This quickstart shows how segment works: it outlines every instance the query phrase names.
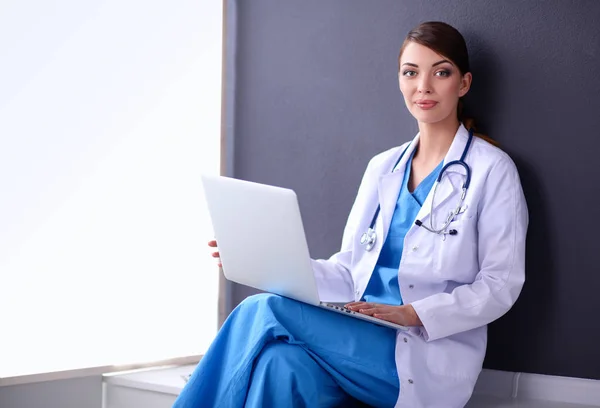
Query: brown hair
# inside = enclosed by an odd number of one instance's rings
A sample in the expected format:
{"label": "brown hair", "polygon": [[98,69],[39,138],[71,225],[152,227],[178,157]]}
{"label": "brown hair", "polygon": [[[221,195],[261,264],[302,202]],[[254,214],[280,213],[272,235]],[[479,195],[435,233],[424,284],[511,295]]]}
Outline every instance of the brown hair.
{"label": "brown hair", "polygon": [[[400,50],[398,58],[399,70],[400,68],[400,60],[404,50],[410,42],[414,42],[429,48],[439,54],[450,60],[458,69],[463,76],[470,71],[469,58],[466,43],[463,36],[458,30],[447,23],[434,21],[422,23],[410,31],[407,35]],[[457,112],[458,120],[468,129],[472,128],[476,130],[474,119],[465,117],[463,113],[463,102],[461,97],[458,103]],[[475,132],[475,135],[497,146],[497,142],[485,135]]]}

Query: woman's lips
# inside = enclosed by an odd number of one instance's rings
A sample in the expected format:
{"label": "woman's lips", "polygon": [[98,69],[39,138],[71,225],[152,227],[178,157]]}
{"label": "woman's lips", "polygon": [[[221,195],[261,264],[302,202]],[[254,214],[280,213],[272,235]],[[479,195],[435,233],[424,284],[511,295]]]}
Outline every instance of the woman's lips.
{"label": "woman's lips", "polygon": [[437,105],[437,102],[435,101],[428,100],[424,100],[422,101],[417,101],[416,104],[418,107],[424,110],[428,110],[431,109]]}

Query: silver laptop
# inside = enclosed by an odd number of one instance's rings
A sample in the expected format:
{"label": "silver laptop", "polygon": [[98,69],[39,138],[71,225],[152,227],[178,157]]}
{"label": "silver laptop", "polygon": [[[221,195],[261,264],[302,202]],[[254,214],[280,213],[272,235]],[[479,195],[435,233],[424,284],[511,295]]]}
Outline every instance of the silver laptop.
{"label": "silver laptop", "polygon": [[408,327],[402,326],[346,309],[343,304],[320,301],[316,282],[312,268],[297,197],[293,190],[220,176],[203,175],[202,180],[208,208],[219,250],[224,274],[228,280],[346,315],[400,330],[408,330]]}

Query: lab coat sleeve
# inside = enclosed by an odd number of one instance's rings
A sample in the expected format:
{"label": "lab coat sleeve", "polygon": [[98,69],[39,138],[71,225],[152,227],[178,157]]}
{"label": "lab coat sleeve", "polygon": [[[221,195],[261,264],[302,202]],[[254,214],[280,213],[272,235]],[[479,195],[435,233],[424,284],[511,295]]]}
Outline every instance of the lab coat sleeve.
{"label": "lab coat sleeve", "polygon": [[367,190],[368,180],[373,167],[373,160],[371,160],[364,174],[359,187],[357,195],[350,212],[344,231],[340,251],[334,254],[328,259],[324,259],[312,260],[312,265],[317,284],[321,301],[339,302],[354,301],[354,285],[351,273],[351,269],[353,254],[353,246],[357,236],[357,229],[363,216],[361,203],[364,194],[368,194]]}
{"label": "lab coat sleeve", "polygon": [[348,239],[345,237],[352,235],[352,232],[344,232],[344,236],[341,250],[333,255],[328,259],[312,259],[312,266],[316,280],[320,299],[321,301],[336,302],[344,302],[354,300],[353,295],[353,281],[350,272],[350,265],[352,254],[351,250],[347,245]]}
{"label": "lab coat sleeve", "polygon": [[479,207],[478,227],[478,241],[479,271],[473,283],[459,286],[450,293],[439,293],[414,302],[412,305],[423,324],[422,333],[428,342],[488,324],[505,314],[518,298],[525,280],[525,243],[528,224],[528,211],[517,170],[512,160],[505,154],[490,171],[483,189]]}

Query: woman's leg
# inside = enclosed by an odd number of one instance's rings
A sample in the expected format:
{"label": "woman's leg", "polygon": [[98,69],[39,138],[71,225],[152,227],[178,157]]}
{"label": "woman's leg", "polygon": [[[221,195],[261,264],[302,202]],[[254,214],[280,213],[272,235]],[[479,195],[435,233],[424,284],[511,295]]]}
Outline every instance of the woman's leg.
{"label": "woman's leg", "polygon": [[248,298],[235,308],[229,316],[177,399],[173,408],[214,408],[218,407],[229,408],[243,407],[247,392],[252,368],[255,359],[259,354],[266,343],[286,334],[282,326],[278,324],[267,323],[269,312],[267,305],[260,299],[270,295],[257,295]]}
{"label": "woman's leg", "polygon": [[250,384],[245,405],[246,408],[276,407],[281,408],[295,408],[299,407],[318,408],[348,406],[351,398],[341,389],[328,372],[323,369],[301,346],[289,344],[279,339],[267,344],[258,357],[250,379]]}
{"label": "woman's leg", "polygon": [[176,402],[173,408],[220,407],[243,407],[251,382],[252,369],[259,355],[267,343],[277,340],[301,347],[321,368],[325,370],[346,393],[357,399],[374,406],[393,406],[399,393],[394,359],[395,331],[278,296],[265,294],[249,297],[232,312]]}

